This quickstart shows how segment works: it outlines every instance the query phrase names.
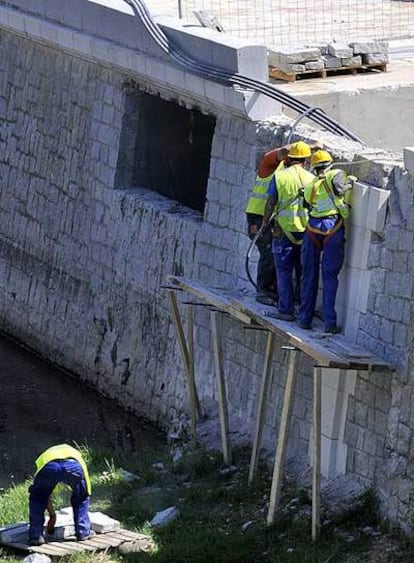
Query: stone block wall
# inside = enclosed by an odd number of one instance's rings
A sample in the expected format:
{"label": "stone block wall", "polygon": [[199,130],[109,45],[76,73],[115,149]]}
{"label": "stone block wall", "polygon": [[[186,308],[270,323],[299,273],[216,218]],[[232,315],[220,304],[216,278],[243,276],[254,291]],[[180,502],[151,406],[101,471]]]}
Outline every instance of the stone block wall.
{"label": "stone block wall", "polygon": [[[22,37],[22,25],[29,29],[34,22],[13,12],[18,30],[12,32],[13,18],[0,28],[0,178],[0,327],[54,362],[70,370],[119,403],[164,425],[187,406],[187,393],[180,355],[163,287],[169,274],[184,275],[215,286],[250,291],[244,270],[244,260],[249,241],[245,233],[244,209],[254,178],[258,154],[284,143],[290,130],[288,120],[254,121],[248,110],[249,100],[244,94],[164,66],[113,44],[106,52],[98,37],[87,57],[77,50],[73,35],[69,46],[58,45],[61,32],[66,42],[68,29],[53,28],[56,38],[39,43],[39,35]],[[412,506],[410,487],[413,481],[411,400],[413,395],[413,231],[412,220],[414,177],[386,154],[372,151],[325,134],[327,146],[339,160],[358,161],[351,168],[362,182],[391,192],[383,230],[372,234],[367,252],[370,283],[366,305],[355,333],[358,342],[396,366],[395,377],[363,372],[354,375],[355,389],[342,394],[343,427],[339,431],[334,419],[326,432],[328,440],[343,440],[347,449],[346,470],[374,485],[381,495],[384,514],[403,522]],[[211,150],[205,214],[198,213],[141,186],[114,188],[125,106],[125,82],[132,78],[144,91],[213,115],[216,121]],[[235,429],[242,419],[246,436],[251,434],[265,348],[265,334],[246,330],[235,320],[224,318],[224,364],[228,387],[230,424]],[[297,460],[306,459],[309,447],[311,411],[312,361],[301,355],[290,428],[289,456]],[[216,398],[208,312],[200,307],[196,312],[196,377],[202,402]],[[286,353],[277,343],[263,442],[273,450],[287,368]],[[316,140],[316,132],[303,126],[297,129],[295,139]]]}

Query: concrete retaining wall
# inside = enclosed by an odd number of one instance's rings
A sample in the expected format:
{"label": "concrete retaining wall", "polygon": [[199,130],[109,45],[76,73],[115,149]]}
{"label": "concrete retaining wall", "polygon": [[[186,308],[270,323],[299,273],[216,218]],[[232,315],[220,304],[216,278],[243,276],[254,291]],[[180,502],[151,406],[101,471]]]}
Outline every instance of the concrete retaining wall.
{"label": "concrete retaining wall", "polygon": [[[26,2],[0,2],[0,178],[0,327],[58,364],[70,370],[128,408],[165,425],[188,405],[182,365],[163,286],[168,274],[185,275],[216,286],[248,290],[243,261],[249,242],[245,234],[244,207],[254,180],[257,154],[284,142],[289,131],[285,121],[254,121],[251,117],[278,109],[247,94],[190,76],[152,55],[137,53],[115,43],[61,26],[46,15],[53,2],[35,2],[45,12],[22,15]],[[344,469],[378,488],[385,513],[410,527],[407,515],[412,505],[410,493],[414,477],[410,465],[414,420],[411,416],[413,344],[412,315],[414,253],[412,220],[414,177],[386,156],[325,135],[328,149],[341,159],[362,161],[352,169],[363,182],[391,192],[384,230],[372,234],[367,249],[367,267],[371,272],[366,301],[355,330],[355,339],[397,367],[396,377],[366,373],[352,373],[352,385],[345,384],[343,374],[334,374],[337,384],[325,382],[325,419],[333,404],[341,405],[324,428],[326,440],[342,443],[325,462],[326,473]],[[202,215],[138,185],[114,189],[125,106],[125,83],[132,79],[144,91],[214,116],[216,123],[211,149],[206,208]],[[224,354],[232,428],[251,434],[266,338],[261,332],[244,331],[237,321],[225,318]],[[311,411],[311,361],[301,356],[291,423],[289,454],[298,465],[308,457]],[[196,375],[202,402],[215,398],[208,312],[201,308],[196,312]],[[286,352],[278,344],[273,365],[273,380],[264,435],[264,443],[273,446],[286,374]],[[315,132],[303,127],[297,131],[306,140],[315,140]]]}

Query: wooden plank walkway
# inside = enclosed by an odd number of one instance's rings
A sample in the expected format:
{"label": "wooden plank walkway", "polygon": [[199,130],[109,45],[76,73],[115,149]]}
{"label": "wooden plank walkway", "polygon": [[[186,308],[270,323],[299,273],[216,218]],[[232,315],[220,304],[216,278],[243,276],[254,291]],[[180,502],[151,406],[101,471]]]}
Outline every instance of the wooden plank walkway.
{"label": "wooden plank walkway", "polygon": [[295,323],[283,321],[266,316],[266,310],[271,311],[271,307],[266,307],[256,302],[253,296],[243,295],[223,289],[212,288],[200,282],[182,277],[168,276],[168,285],[169,289],[183,290],[194,296],[204,304],[226,313],[253,328],[262,328],[273,333],[287,344],[300,350],[315,360],[319,366],[346,369],[358,369],[385,372],[390,372],[394,369],[387,362],[347,340],[343,334],[328,335],[315,328],[311,330],[303,330]]}
{"label": "wooden plank walkway", "polygon": [[333,68],[326,68],[315,70],[307,70],[297,73],[291,72],[286,72],[272,66],[268,66],[269,78],[290,82],[294,82],[298,79],[321,78],[325,78],[329,76],[334,76],[338,74],[350,74],[355,75],[362,72],[377,71],[386,72],[387,68],[387,63],[380,63],[378,64],[366,64],[355,66],[345,66]]}
{"label": "wooden plank walkway", "polygon": [[3,546],[26,552],[44,554],[50,557],[57,557],[68,556],[78,552],[88,552],[107,551],[111,549],[117,548],[124,543],[129,542],[133,542],[141,547],[141,550],[146,552],[151,551],[154,546],[152,539],[148,536],[124,529],[120,529],[115,532],[102,533],[81,542],[69,539],[65,540],[48,542],[40,546],[31,546],[26,543],[2,543]]}

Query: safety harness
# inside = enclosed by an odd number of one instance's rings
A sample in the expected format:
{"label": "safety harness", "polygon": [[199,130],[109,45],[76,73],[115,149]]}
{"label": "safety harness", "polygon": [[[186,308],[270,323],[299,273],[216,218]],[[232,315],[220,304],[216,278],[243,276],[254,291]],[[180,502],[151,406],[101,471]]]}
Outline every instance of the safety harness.
{"label": "safety harness", "polygon": [[[336,204],[334,199],[334,195],[325,176],[323,177],[323,184],[328,196],[331,200],[333,205],[338,212],[339,217],[334,227],[326,231],[322,231],[308,224],[307,227],[307,231],[310,238],[315,245],[320,251],[324,248],[330,239],[344,224],[343,219],[341,215],[340,210]],[[313,206],[315,202],[317,194],[318,182],[316,181],[311,193],[309,204]],[[325,236],[322,243],[318,240],[317,235]]]}

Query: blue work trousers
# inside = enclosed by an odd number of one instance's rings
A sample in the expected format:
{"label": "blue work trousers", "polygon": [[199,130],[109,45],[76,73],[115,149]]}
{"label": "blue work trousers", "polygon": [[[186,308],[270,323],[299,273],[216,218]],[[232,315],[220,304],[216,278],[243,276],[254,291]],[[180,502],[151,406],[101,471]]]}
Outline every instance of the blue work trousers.
{"label": "blue work trousers", "polygon": [[[337,326],[337,318],[335,308],[335,304],[338,285],[338,276],[344,261],[345,233],[343,225],[335,232],[329,236],[321,234],[305,232],[302,249],[301,305],[299,311],[299,320],[301,324],[310,325],[314,316],[318,290],[320,263],[321,267],[323,290],[323,316],[325,328]],[[334,228],[337,222],[337,217],[316,218],[310,217],[309,225],[321,231],[326,232]]]}
{"label": "blue work trousers", "polygon": [[[294,314],[295,295],[293,277],[295,272],[298,285],[300,283],[301,275],[301,245],[292,243],[287,236],[283,234],[282,236],[278,237],[273,240],[272,249],[276,270],[277,286],[279,301],[278,308],[280,313],[289,314]],[[303,233],[291,233],[299,243],[303,237]]]}
{"label": "blue work trousers", "polygon": [[75,460],[71,459],[55,460],[45,465],[39,473],[35,476],[34,481],[30,488],[29,504],[30,518],[29,538],[36,538],[43,536],[44,514],[47,506],[48,500],[57,484],[62,483],[68,485],[72,490],[71,503],[73,509],[75,529],[76,535],[78,539],[89,535],[90,531],[91,525],[88,513],[89,503],[89,498],[82,468],[80,464]]}

